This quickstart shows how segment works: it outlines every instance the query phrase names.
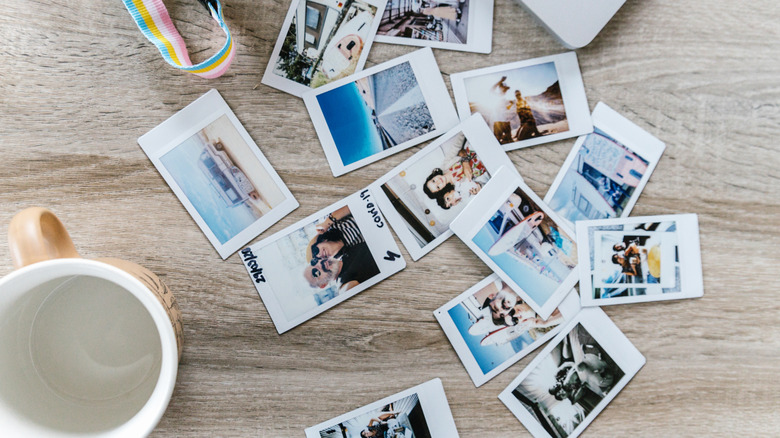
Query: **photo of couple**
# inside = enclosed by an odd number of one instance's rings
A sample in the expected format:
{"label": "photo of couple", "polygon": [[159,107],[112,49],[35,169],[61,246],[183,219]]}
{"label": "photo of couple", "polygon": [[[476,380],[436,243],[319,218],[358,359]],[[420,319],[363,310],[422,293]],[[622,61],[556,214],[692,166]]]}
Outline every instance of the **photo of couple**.
{"label": "photo of couple", "polygon": [[296,230],[257,251],[258,260],[274,260],[283,267],[285,273],[277,272],[270,281],[279,282],[279,286],[273,287],[275,295],[281,306],[287,320],[292,320],[331,300],[379,274],[380,270],[360,229],[348,206],[345,205],[325,216]]}
{"label": "photo of couple", "polygon": [[680,264],[675,222],[657,222],[632,225],[630,230],[618,231],[594,231],[594,238],[599,252],[594,261],[593,284],[599,288],[598,295],[602,298],[610,298],[620,296],[642,295],[654,292],[668,292],[679,291],[679,269]]}
{"label": "photo of couple", "polygon": [[421,248],[449,229],[449,224],[481,189],[489,179],[490,175],[480,157],[475,153],[463,133],[458,133],[420,158],[380,186],[383,191],[403,220]]}
{"label": "photo of couple", "polygon": [[576,245],[572,237],[557,224],[535,201],[518,187],[473,237],[473,242],[503,271],[539,305],[543,306],[569,276],[576,266]]}
{"label": "photo of couple", "polygon": [[450,308],[448,313],[484,375],[488,373],[559,325],[564,320],[561,313],[557,308],[546,321],[541,318],[507,285],[501,279],[496,279],[465,299],[461,303]]}
{"label": "photo of couple", "polygon": [[499,143],[505,145],[541,136],[568,131],[569,126],[554,61],[535,65],[477,76],[464,79],[464,85],[471,115],[479,112],[491,128]]}
{"label": "photo of couple", "polygon": [[373,409],[320,431],[319,434],[321,438],[430,438],[431,436],[426,419],[417,394],[416,393],[376,409]]}
{"label": "photo of couple", "polygon": [[585,328],[578,323],[521,382],[511,393],[545,430],[552,437],[564,438],[569,436],[588,416],[624,376],[624,372]]}

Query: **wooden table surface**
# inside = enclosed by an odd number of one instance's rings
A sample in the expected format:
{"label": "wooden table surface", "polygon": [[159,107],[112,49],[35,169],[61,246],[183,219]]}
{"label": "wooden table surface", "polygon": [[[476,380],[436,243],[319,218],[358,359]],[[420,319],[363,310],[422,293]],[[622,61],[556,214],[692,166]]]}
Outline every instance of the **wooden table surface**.
{"label": "wooden table surface", "polygon": [[[223,262],[136,143],[137,138],[213,87],[218,89],[299,201],[300,207],[261,236],[267,236],[362,188],[420,149],[415,147],[334,180],[302,101],[259,83],[289,4],[289,0],[225,0],[225,14],[237,44],[237,57],[227,75],[208,81],[170,68],[138,30],[119,0],[29,0],[4,3],[0,17],[0,163],[0,232],[4,233],[14,212],[35,204],[53,209],[67,225],[80,253],[87,257],[112,256],[137,262],[158,273],[176,294],[183,314],[185,346],[173,399],[153,436],[216,436],[301,437],[305,428],[435,377],[442,379],[459,432],[465,437],[527,436],[527,432],[496,397],[534,355],[476,389],[431,313],[490,272],[456,237],[398,274],[283,335],[279,336],[236,254]],[[586,436],[775,436],[780,434],[780,296],[771,283],[780,260],[780,157],[780,9],[770,0],[744,3],[709,0],[694,2],[629,0],[591,45],[577,51],[590,107],[602,100],[667,143],[666,151],[632,213],[638,215],[694,212],[699,214],[705,293],[702,299],[609,307],[605,310],[645,356],[648,363],[586,431]],[[447,84],[452,73],[566,51],[511,0],[496,0],[493,51],[489,56],[436,49],[435,54]],[[195,60],[203,59],[223,43],[222,35],[196,0],[165,1]],[[532,189],[543,196],[575,141],[571,139],[508,153]],[[374,44],[368,66],[408,53],[413,47]],[[0,275],[11,271],[7,242],[2,238]]]}

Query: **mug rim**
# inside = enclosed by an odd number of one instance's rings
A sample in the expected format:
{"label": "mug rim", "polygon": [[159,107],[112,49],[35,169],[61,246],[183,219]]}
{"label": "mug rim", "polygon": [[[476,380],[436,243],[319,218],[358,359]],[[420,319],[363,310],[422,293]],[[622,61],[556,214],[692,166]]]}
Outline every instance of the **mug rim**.
{"label": "mug rim", "polygon": [[[123,288],[139,300],[153,320],[159,337],[162,349],[160,371],[153,390],[144,404],[131,418],[118,426],[91,434],[95,437],[128,436],[147,436],[154,430],[165,412],[171,398],[176,381],[178,369],[178,353],[175,333],[169,317],[162,304],[151,290],[139,280],[121,269],[99,261],[77,258],[62,258],[37,262],[15,270],[0,279],[0,289],[10,282],[20,281],[20,277],[30,276],[32,283],[28,286],[24,286],[26,290],[54,279],[76,275],[84,275],[96,277],[113,283]],[[24,424],[34,428],[36,433],[57,436],[70,436],[70,433],[49,428],[25,419]],[[36,274],[31,273],[41,271]]]}

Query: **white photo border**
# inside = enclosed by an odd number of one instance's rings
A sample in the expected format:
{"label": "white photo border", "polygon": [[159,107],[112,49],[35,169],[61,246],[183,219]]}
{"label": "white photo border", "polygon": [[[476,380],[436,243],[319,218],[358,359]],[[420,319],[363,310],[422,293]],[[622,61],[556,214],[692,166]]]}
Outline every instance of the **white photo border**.
{"label": "white photo border", "polygon": [[457,73],[450,75],[450,79],[457,108],[461,119],[468,117],[471,113],[465,82],[466,79],[483,75],[512,70],[550,62],[554,62],[569,127],[568,131],[545,135],[502,145],[506,151],[542,144],[586,134],[594,131],[576,52],[566,52],[559,54],[506,64]]}
{"label": "white photo border", "polygon": [[598,308],[589,308],[582,310],[560,330],[552,340],[501,393],[498,397],[535,438],[551,437],[537,420],[523,407],[522,403],[513,396],[512,392],[562,341],[578,324],[582,324],[585,329],[611,358],[624,374],[621,378],[609,391],[606,395],[572,432],[567,438],[576,438],[607,406],[633,378],[647,361],[639,351],[602,310]]}
{"label": "white photo border", "polygon": [[[196,100],[138,139],[138,143],[155,167],[223,260],[238,250],[298,207],[299,204],[260,149],[216,89],[212,89]],[[202,217],[161,161],[162,156],[219,118],[223,115],[227,117],[282,193],[285,199],[266,214],[222,245],[219,240]]]}
{"label": "white photo border", "polygon": [[[441,135],[460,123],[431,48],[424,48],[375,66],[353,75],[312,90],[302,95],[303,99],[334,176],[337,177],[402,151],[408,148]],[[317,96],[344,85],[404,63],[409,62],[413,70],[414,74],[434,123],[435,129],[423,135],[357,161],[348,165],[344,165],[317,100]]]}
{"label": "white photo border", "polygon": [[[592,114],[593,127],[605,133],[635,154],[648,161],[647,169],[619,217],[627,217],[631,212],[657,165],[666,147],[665,143],[641,128],[602,102],[598,102]],[[556,193],[568,171],[576,159],[579,152],[588,135],[592,135],[595,133],[589,133],[579,137],[575,143],[544,198],[545,202],[549,203]],[[561,218],[573,227],[573,223],[566,218]]]}
{"label": "white photo border", "polygon": [[418,260],[452,236],[453,232],[449,229],[421,248],[409,230],[406,222],[393,206],[381,187],[400,172],[406,169],[452,138],[461,133],[465,136],[471,147],[481,160],[492,177],[502,166],[515,169],[513,164],[500,145],[488,128],[480,114],[475,114],[464,121],[410,157],[373,183],[370,187],[375,195],[377,202],[385,217],[414,261]]}
{"label": "white photo border", "polygon": [[[657,301],[662,301],[702,297],[704,293],[700,247],[700,237],[698,219],[697,214],[675,214],[673,215],[639,216],[624,218],[615,218],[587,221],[580,221],[576,222],[578,253],[578,266],[580,281],[580,297],[582,306],[587,307]],[[589,228],[613,225],[625,225],[654,222],[672,222],[676,223],[677,242],[680,262],[680,291],[666,294],[651,294],[626,297],[598,298],[593,297],[593,284],[591,280],[591,276]]]}
{"label": "white photo border", "polygon": [[490,371],[485,373],[481,370],[473,354],[461,335],[449,314],[449,310],[459,305],[465,300],[490,284],[501,279],[497,274],[493,273],[488,276],[449,302],[433,312],[435,316],[475,386],[479,387],[513,365],[524,357],[531,353],[557,334],[561,327],[565,325],[567,321],[576,315],[580,309],[579,299],[576,290],[571,289],[565,298],[558,307],[561,312],[563,320],[560,324],[518,352]]}
{"label": "white photo border", "polygon": [[538,303],[484,252],[473,242],[473,238],[515,190],[519,188],[539,206],[545,214],[564,232],[576,243],[576,235],[561,218],[529,188],[515,172],[502,168],[491,179],[454,221],[450,224],[450,228],[482,261],[496,273],[543,319],[547,319],[578,281],[578,270],[576,266],[569,273],[556,289],[544,303]]}
{"label": "white photo border", "polygon": [[306,438],[320,438],[319,432],[324,429],[349,420],[365,412],[377,409],[406,397],[417,394],[424,415],[432,438],[455,438],[459,437],[445,393],[442,383],[439,377],[382,399],[318,424],[305,429]]}

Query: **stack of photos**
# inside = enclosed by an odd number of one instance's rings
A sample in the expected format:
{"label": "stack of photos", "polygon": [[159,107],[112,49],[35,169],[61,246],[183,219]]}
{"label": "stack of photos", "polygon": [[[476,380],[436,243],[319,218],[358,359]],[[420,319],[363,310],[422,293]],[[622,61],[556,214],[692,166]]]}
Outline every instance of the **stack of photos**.
{"label": "stack of photos", "polygon": [[330,420],[306,429],[306,438],[459,438],[440,379],[434,379],[427,382]]}
{"label": "stack of photos", "polygon": [[373,67],[358,74],[305,93],[303,98],[323,147],[334,176],[339,176],[442,134],[458,124],[458,118],[430,48],[426,48]]}
{"label": "stack of photos", "polygon": [[370,47],[379,25],[378,15],[382,15],[385,5],[385,0],[293,0],[291,4],[263,77],[262,83],[299,97],[305,92],[350,75],[362,69],[366,61]]}
{"label": "stack of photos", "polygon": [[480,116],[474,115],[405,161],[373,184],[371,188],[377,197],[377,203],[414,260],[419,259],[452,235],[449,225],[482,188],[496,171],[503,166],[514,169],[510,160],[492,135]]}
{"label": "stack of photos", "polygon": [[580,252],[580,287],[583,306],[592,306],[700,297],[703,291],[698,222],[697,215],[686,214],[577,222],[578,247]]}
{"label": "stack of photos", "polygon": [[401,270],[406,266],[390,231],[376,207],[370,191],[366,189],[310,216],[262,241],[240,251],[242,260],[277,329],[280,334],[300,324]]}
{"label": "stack of photos", "polygon": [[476,386],[480,386],[546,342],[556,334],[562,323],[571,318],[580,310],[579,300],[575,290],[571,290],[559,307],[545,320],[540,317],[507,285],[496,274],[492,274],[434,312],[436,317]]}
{"label": "stack of photos", "polygon": [[499,396],[504,403],[532,434],[536,438],[549,437],[562,438],[577,437],[644,365],[646,359],[599,308],[583,309],[520,374]]}
{"label": "stack of photos", "polygon": [[483,53],[490,53],[492,45],[493,0],[455,0],[433,1],[407,0],[389,0],[382,16],[376,38],[376,42],[421,46],[444,49]]}
{"label": "stack of photos", "polygon": [[298,204],[273,168],[216,90],[211,90],[160,125],[138,139],[138,143],[223,259],[230,255],[296,208]]}
{"label": "stack of photos", "polygon": [[544,199],[558,214],[571,223],[581,220],[628,216],[665,149],[665,144],[628,120],[600,101],[592,114],[594,132],[578,139]]}
{"label": "stack of photos", "polygon": [[498,141],[508,150],[531,146],[577,136],[592,132],[593,128],[576,54],[570,52],[562,54],[459,73],[451,75],[452,87],[460,117],[464,118],[471,114],[480,113],[489,125]]}
{"label": "stack of photos", "polygon": [[534,193],[525,185],[519,175],[511,170],[501,168],[476,197],[450,225],[455,234],[515,291],[544,319],[548,318],[577,281],[577,250],[573,231]]}

